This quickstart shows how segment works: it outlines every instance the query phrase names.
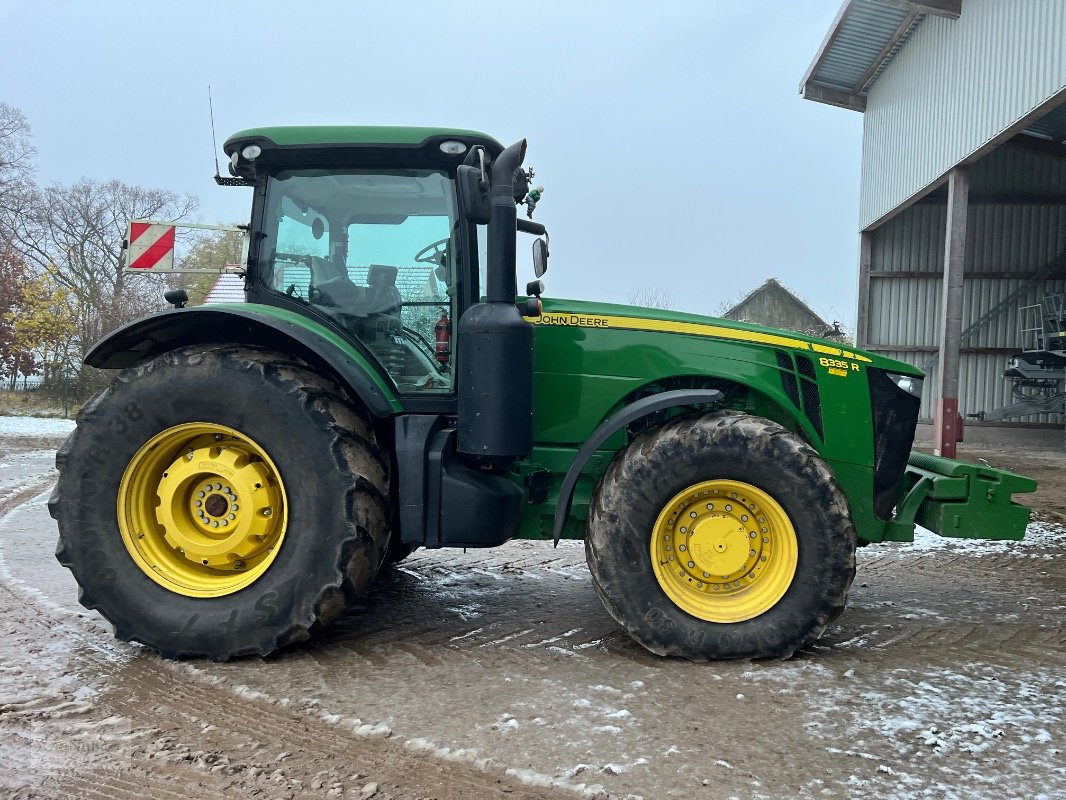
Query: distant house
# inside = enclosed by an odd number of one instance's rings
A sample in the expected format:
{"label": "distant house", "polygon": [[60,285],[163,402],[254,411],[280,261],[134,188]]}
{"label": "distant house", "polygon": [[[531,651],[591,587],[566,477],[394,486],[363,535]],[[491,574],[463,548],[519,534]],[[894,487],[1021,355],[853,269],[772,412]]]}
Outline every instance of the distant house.
{"label": "distant house", "polygon": [[204,304],[231,303],[239,303],[245,301],[243,276],[232,273],[224,273],[219,275],[217,280],[204,298]]}
{"label": "distant house", "polygon": [[775,279],[771,278],[751,292],[721,316],[727,319],[750,322],[794,331],[824,338],[842,338],[846,335],[835,322],[831,326],[794,294]]}

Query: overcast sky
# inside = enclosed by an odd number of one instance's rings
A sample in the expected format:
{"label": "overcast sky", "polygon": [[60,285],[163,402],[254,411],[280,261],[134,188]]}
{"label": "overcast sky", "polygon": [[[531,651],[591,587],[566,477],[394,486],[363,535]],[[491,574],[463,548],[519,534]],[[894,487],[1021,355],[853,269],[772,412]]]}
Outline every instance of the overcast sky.
{"label": "overcast sky", "polygon": [[[669,291],[676,309],[711,314],[773,276],[794,290],[826,318],[854,326],[862,115],[800,99],[798,85],[838,9],[838,0],[600,2],[399,0],[371,2],[69,2],[0,0],[0,100],[21,109],[31,122],[42,182],[111,178],[199,195],[199,222],[247,222],[250,190],[215,187],[206,89],[212,84],[219,143],[239,128],[278,124],[402,124],[482,129],[507,144],[523,136],[529,139],[528,161],[547,190],[535,216],[550,228],[553,260],[546,280],[549,295],[624,302],[635,286],[652,283]],[[532,277],[531,266],[520,261],[519,285]]]}

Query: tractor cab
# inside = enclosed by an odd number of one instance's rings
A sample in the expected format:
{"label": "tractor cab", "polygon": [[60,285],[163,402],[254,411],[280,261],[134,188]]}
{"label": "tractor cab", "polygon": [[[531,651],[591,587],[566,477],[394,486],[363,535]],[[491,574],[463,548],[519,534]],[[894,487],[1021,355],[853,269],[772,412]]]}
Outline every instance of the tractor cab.
{"label": "tractor cab", "polygon": [[[231,136],[224,146],[233,178],[256,188],[246,286],[250,302],[290,309],[336,329],[362,349],[402,397],[453,398],[456,388],[452,329],[466,309],[479,302],[487,284],[487,232],[475,223],[489,220],[465,208],[456,185],[461,166],[472,161],[487,171],[504,148],[492,138],[471,131],[374,127],[294,128],[251,129]],[[513,257],[500,268],[514,273]]]}
{"label": "tractor cab", "polygon": [[252,293],[260,303],[304,306],[303,310],[327,319],[371,352],[402,393],[451,393],[454,384],[453,365],[449,350],[437,346],[435,328],[457,317],[459,303],[461,236],[453,183],[442,170],[284,170],[267,177]]}

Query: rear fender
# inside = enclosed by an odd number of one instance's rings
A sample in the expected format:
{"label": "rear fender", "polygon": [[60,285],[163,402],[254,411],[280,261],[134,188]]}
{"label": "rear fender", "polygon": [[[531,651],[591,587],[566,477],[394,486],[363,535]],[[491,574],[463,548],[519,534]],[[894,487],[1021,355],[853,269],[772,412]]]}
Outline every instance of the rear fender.
{"label": "rear fender", "polygon": [[402,408],[392,389],[382,378],[369,359],[352,344],[322,325],[289,311],[252,305],[240,307],[222,305],[168,310],[136,321],[116,330],[97,342],[84,359],[87,365],[107,369],[119,369],[135,365],[178,347],[224,343],[260,346],[296,356],[338,380],[376,418],[385,418],[401,412]]}

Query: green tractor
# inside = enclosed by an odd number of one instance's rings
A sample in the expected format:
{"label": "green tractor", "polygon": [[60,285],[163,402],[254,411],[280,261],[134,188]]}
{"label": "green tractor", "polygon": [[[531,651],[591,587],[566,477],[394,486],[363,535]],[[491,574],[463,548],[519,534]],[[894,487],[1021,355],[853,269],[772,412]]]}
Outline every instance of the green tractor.
{"label": "green tractor", "polygon": [[790,332],[668,311],[542,298],[539,279],[518,296],[515,257],[518,232],[532,234],[535,275],[547,267],[547,232],[529,218],[540,192],[523,168],[525,141],[506,148],[485,134],[466,130],[380,127],[275,127],[242,131],[225,142],[233,183],[253,188],[245,277],[246,303],[188,308],[171,294],[175,308],[137,321],[100,340],[85,362],[118,371],[111,385],[87,403],[57,457],[60,479],[48,505],[61,531],[57,555],[81,585],[81,602],[113,622],[118,638],[142,642],[168,657],[266,655],[328,624],[384,568],[417,548],[492,547],[515,538],[583,539],[595,589],[613,618],[648,651],[692,659],[786,657],[815,641],[844,608],[860,544],[912,540],[916,522],[946,536],[1019,539],[1029,515],[1010,495],[1035,489],[1034,482],[1008,473],[911,452],[923,375],[911,365]]}

